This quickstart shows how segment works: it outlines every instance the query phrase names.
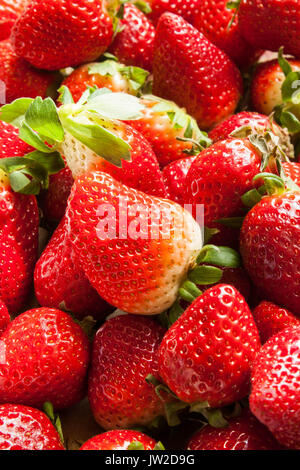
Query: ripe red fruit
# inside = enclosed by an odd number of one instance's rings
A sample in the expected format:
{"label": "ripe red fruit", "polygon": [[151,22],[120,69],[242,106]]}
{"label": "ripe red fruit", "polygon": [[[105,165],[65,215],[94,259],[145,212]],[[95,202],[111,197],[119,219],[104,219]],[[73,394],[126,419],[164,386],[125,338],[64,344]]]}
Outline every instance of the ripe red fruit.
{"label": "ripe red fruit", "polygon": [[[4,101],[0,96],[0,104],[6,104],[24,96],[34,98],[38,96],[44,97],[51,93],[52,89],[56,89],[57,78],[55,74],[37,70],[20,57],[17,56],[9,40],[0,42],[0,73],[1,87],[0,91],[5,93],[5,97]],[[1,90],[4,82],[5,89]]]}
{"label": "ripe red fruit", "polygon": [[282,308],[275,304],[267,301],[262,301],[253,311],[253,316],[259,331],[260,336],[262,343],[265,343],[270,337],[284,329],[290,326],[295,326],[300,325],[300,320],[287,310]]}
{"label": "ripe red fruit", "polygon": [[209,289],[194,301],[191,305],[171,327],[164,337],[159,350],[159,374],[163,380],[179,399],[187,403],[208,402],[208,406],[215,407],[227,405],[245,397],[249,391],[250,385],[250,372],[252,363],[260,347],[259,335],[249,308],[241,294],[232,286],[223,283]]}
{"label": "ripe red fruit", "polygon": [[138,431],[128,430],[112,430],[99,435],[93,437],[81,446],[80,450],[113,450],[117,451],[124,450],[132,450],[134,446],[134,450],[154,450],[156,444],[155,440],[142,433]]}
{"label": "ripe red fruit", "polygon": [[158,378],[158,349],[165,331],[160,325],[150,318],[127,315],[122,315],[105,322],[103,326],[99,329],[94,340],[91,369],[89,375],[89,399],[95,420],[105,429],[127,428],[150,424],[156,417],[164,414],[163,404],[156,394],[154,387],[146,382],[147,375],[152,374]]}
{"label": "ripe red fruit", "polygon": [[244,264],[253,282],[264,294],[267,298],[288,309],[296,315],[300,315],[300,284],[299,261],[300,231],[300,192],[292,191],[277,195],[263,197],[261,201],[252,208],[245,218],[241,231],[240,240],[240,249]]}
{"label": "ripe red fruit", "polygon": [[49,243],[36,264],[34,276],[35,292],[38,301],[41,306],[47,307],[51,307],[68,311],[73,313],[75,317],[81,319],[88,315],[102,320],[107,314],[111,313],[112,309],[97,293],[90,284],[83,271],[78,264],[75,254],[69,239],[67,223],[65,219],[63,219],[53,235]]}
{"label": "ripe red fruit", "polygon": [[191,22],[194,14],[198,8],[199,0],[149,0],[148,3],[150,4],[152,12],[148,15],[155,24],[156,24],[162,14],[166,12],[169,12],[177,14],[183,17],[186,21]]}
{"label": "ripe red fruit", "polygon": [[9,38],[11,30],[14,24],[18,17],[22,12],[27,1],[28,0],[1,0],[0,3],[0,41]]}
{"label": "ripe red fruit", "polygon": [[261,349],[253,366],[252,377],[252,389],[250,397],[250,407],[252,412],[263,424],[267,426],[278,441],[283,445],[292,449],[300,449],[300,390],[299,386],[300,376],[300,326],[286,328],[286,329],[271,337]]}
{"label": "ripe red fruit", "polygon": [[281,448],[267,428],[260,423],[251,413],[248,409],[244,409],[240,416],[229,421],[229,425],[227,427],[220,429],[207,425],[197,432],[191,439],[188,444],[188,450],[237,450],[278,450]]}
{"label": "ripe red fruit", "polygon": [[34,266],[37,258],[38,244],[38,235],[39,217],[38,208],[35,196],[19,194],[12,191],[10,187],[7,175],[0,169],[0,298],[5,302],[6,306],[11,314],[19,313],[26,303],[31,290]]}
{"label": "ripe red fruit", "polygon": [[239,23],[242,34],[247,41],[255,47],[267,50],[277,51],[282,46],[284,46],[285,53],[300,57],[300,41],[299,37],[300,19],[300,8],[298,0],[242,0],[239,7],[238,15]]}
{"label": "ripe red fruit", "polygon": [[6,307],[3,301],[0,298],[0,337],[7,327],[10,321],[10,316]]}
{"label": "ripe red fruit", "polygon": [[47,416],[39,410],[26,406],[10,404],[2,404],[0,407],[0,450],[65,450],[60,440],[59,434]]}
{"label": "ripe red fruit", "polygon": [[74,66],[95,60],[108,48],[113,36],[113,25],[103,0],[81,0],[77,1],[71,0],[47,0],[46,4],[43,0],[32,0],[28,5],[14,26],[11,37],[16,53],[37,68],[49,70],[56,70],[70,66]]}
{"label": "ripe red fruit", "polygon": [[154,76],[153,90],[154,94],[175,101],[177,105],[185,108],[198,122],[200,128],[209,129],[234,112],[242,92],[242,83],[240,73],[235,65],[226,54],[215,46],[201,33],[177,15],[166,13],[161,16],[157,27],[154,48],[153,78]]}
{"label": "ripe red fruit", "polygon": [[123,15],[119,22],[120,32],[116,35],[114,40],[109,49],[110,52],[116,56],[119,60],[127,65],[131,65],[140,67],[150,71],[152,70],[154,41],[155,33],[155,28],[145,15],[134,5],[129,3],[124,5]]}
{"label": "ripe red fruit", "polygon": [[55,409],[59,409],[68,407],[80,400],[84,395],[86,382],[85,382],[89,358],[89,341],[82,329],[68,314],[58,310],[47,308],[37,308],[26,312],[20,315],[11,322],[1,337],[1,344],[5,352],[5,362],[0,364],[0,378],[1,382],[0,397],[0,402],[24,404],[40,408],[46,401],[50,401]]}
{"label": "ripe red fruit", "polygon": [[0,158],[13,157],[18,157],[23,156],[33,151],[34,149],[26,143],[19,138],[18,129],[12,125],[3,121],[0,121]]}
{"label": "ripe red fruit", "polygon": [[189,170],[196,157],[191,156],[172,162],[163,169],[163,176],[168,198],[169,199],[178,203],[182,205],[184,204],[184,195],[186,187],[186,177]]}
{"label": "ripe red fruit", "polygon": [[299,187],[300,185],[300,163],[298,162],[283,162],[282,165],[282,167],[286,176],[293,180]]}

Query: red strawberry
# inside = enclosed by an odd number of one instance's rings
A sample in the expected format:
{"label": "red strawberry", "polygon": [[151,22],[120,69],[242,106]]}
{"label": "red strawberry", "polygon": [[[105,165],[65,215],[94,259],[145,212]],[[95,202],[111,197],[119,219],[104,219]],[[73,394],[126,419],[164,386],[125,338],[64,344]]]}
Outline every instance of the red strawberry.
{"label": "red strawberry", "polygon": [[156,24],[162,14],[166,12],[169,12],[177,14],[183,17],[187,21],[192,22],[193,14],[197,11],[199,2],[198,0],[149,0],[148,3],[150,4],[152,12],[148,15],[155,24]]}
{"label": "red strawberry", "polygon": [[[32,67],[24,60],[16,55],[9,40],[0,42],[0,93],[1,91],[0,100],[1,104],[9,103],[23,96],[35,98],[36,96],[40,96],[44,97],[51,93],[52,89],[56,89],[57,78],[55,74],[37,70]],[[3,83],[5,87],[3,91]],[[2,92],[4,95],[2,98]]]}
{"label": "red strawberry", "polygon": [[210,144],[210,140],[208,139],[206,134],[201,132],[195,120],[187,114],[185,110],[180,108],[173,102],[161,99],[152,95],[146,95],[139,101],[146,107],[141,111],[142,117],[137,120],[128,121],[129,124],[145,136],[151,145],[162,168],[171,162],[185,157],[187,152],[193,153],[194,149],[198,154],[200,149]]}
{"label": "red strawberry", "polygon": [[83,271],[79,267],[74,253],[68,237],[67,228],[64,218],[52,237],[50,241],[36,265],[34,278],[35,286],[35,292],[38,302],[45,307],[51,307],[72,312],[77,318],[83,318],[86,316],[92,316],[96,318],[103,318],[112,311],[111,307],[103,300],[91,286]]}
{"label": "red strawberry", "polygon": [[300,374],[300,326],[288,328],[271,337],[261,349],[253,366],[252,377],[252,389],[250,397],[250,407],[252,412],[263,424],[267,426],[278,441],[283,445],[292,449],[300,449],[300,390],[299,386]]}
{"label": "red strawberry", "polygon": [[201,152],[192,165],[186,178],[186,189],[185,202],[193,205],[200,204],[204,204],[204,209],[205,225],[209,227],[215,226],[215,221],[222,218],[238,216],[243,206],[241,199],[242,195],[253,187],[253,177],[260,171],[261,157],[258,151],[247,139],[229,139],[215,143],[207,149]]}
{"label": "red strawberry", "polygon": [[295,326],[300,325],[300,320],[294,316],[291,312],[273,303],[266,301],[262,301],[253,311],[253,316],[259,331],[260,336],[262,343],[265,343],[270,337],[284,329],[290,326]]}
{"label": "red strawberry", "polygon": [[37,259],[39,215],[36,199],[34,196],[19,194],[12,191],[10,187],[7,175],[0,169],[0,280],[0,297],[5,303],[10,313],[18,313],[24,306],[30,293],[33,275],[34,265]]}
{"label": "red strawberry", "polygon": [[3,301],[0,298],[0,337],[7,327],[10,321],[10,317],[7,309]]}
{"label": "red strawberry", "polygon": [[81,0],[77,1],[71,0],[47,0],[46,4],[43,0],[32,0],[28,5],[14,26],[11,37],[16,53],[37,68],[49,70],[57,70],[65,67],[77,65],[95,60],[108,48],[113,36],[113,25],[103,0]]}
{"label": "red strawberry", "polygon": [[0,120],[0,158],[23,156],[33,151],[33,148],[31,147],[19,138],[18,129],[10,124]]}
{"label": "red strawberry", "polygon": [[160,325],[151,319],[142,317],[122,315],[105,322],[96,335],[94,342],[92,356],[92,363],[89,375],[89,399],[95,420],[105,429],[127,428],[150,424],[154,418],[164,414],[163,404],[156,394],[154,387],[145,381],[148,374],[158,376],[158,360],[157,351],[165,331]]}
{"label": "red strawberry", "polygon": [[230,27],[227,27],[233,18],[234,12],[227,7],[227,0],[203,0],[197,4],[197,12],[193,16],[192,23],[200,32],[204,34],[207,39],[228,54],[229,57],[241,67],[250,65],[258,56],[260,52],[248,44],[243,37],[236,17]]}
{"label": "red strawberry", "polygon": [[26,406],[11,404],[2,404],[0,407],[0,450],[65,450],[60,440],[59,434],[47,416],[39,410]]}
{"label": "red strawberry", "polygon": [[159,374],[163,380],[179,399],[188,403],[207,402],[209,407],[217,407],[227,405],[246,396],[250,386],[250,368],[260,346],[259,336],[252,316],[247,304],[241,295],[234,287],[224,284],[220,284],[211,288],[195,300],[191,305],[171,327],[166,334],[159,349]]}
{"label": "red strawberry", "polygon": [[299,37],[300,19],[300,8],[298,0],[241,0],[238,13],[238,17],[241,31],[246,40],[255,47],[267,50],[277,51],[283,45],[286,53],[296,56],[300,56],[300,41]]}
{"label": "red strawberry", "polygon": [[122,92],[134,95],[138,94],[141,88],[144,84],[148,75],[146,71],[136,67],[129,67],[124,65],[113,59],[109,59],[102,62],[96,62],[88,64],[85,64],[75,69],[69,76],[65,78],[61,84],[68,87],[72,95],[75,102],[78,102],[87,87],[107,88],[114,92]]}
{"label": "red strawberry", "polygon": [[66,215],[69,223],[69,235],[86,275],[93,286],[103,298],[113,305],[129,313],[150,314],[160,313],[172,305],[176,298],[177,291],[196,255],[203,245],[199,226],[188,212],[176,204],[129,188],[104,173],[96,171],[78,178],[73,186]]}
{"label": "red strawberry", "polygon": [[154,52],[153,74],[154,78],[153,89],[154,94],[175,101],[178,105],[186,108],[187,112],[195,118],[201,128],[208,129],[234,112],[242,92],[242,83],[240,74],[234,63],[230,60],[226,54],[215,46],[199,32],[180,17],[170,13],[166,13],[160,17],[156,32]]}
{"label": "red strawberry", "polygon": [[244,409],[240,417],[232,419],[227,427],[220,429],[207,425],[195,434],[188,443],[188,450],[194,451],[197,450],[268,450],[278,450],[281,448],[267,428],[260,423],[247,409]]}
{"label": "red strawberry", "polygon": [[240,240],[240,249],[243,259],[244,265],[252,280],[270,300],[290,310],[296,315],[300,315],[300,278],[298,266],[300,237],[300,192],[292,191],[277,195],[263,197],[250,211],[247,215],[242,226]]}
{"label": "red strawberry", "polygon": [[141,67],[147,70],[151,71],[153,62],[153,53],[155,32],[155,28],[144,14],[135,6],[129,3],[121,7],[122,9],[121,18],[119,24],[120,32],[118,32],[112,44],[109,49],[119,60],[127,65],[131,65]]}
{"label": "red strawberry", "polygon": [[[250,92],[252,105],[255,110],[261,113],[269,115],[274,109],[274,108],[282,103],[281,87],[285,79],[285,76],[277,60],[272,60],[259,64],[255,70],[251,83],[251,90]],[[293,70],[300,70],[300,60],[289,60],[289,63]]]}
{"label": "red strawberry", "polygon": [[283,170],[286,176],[291,179],[299,186],[300,186],[300,163],[296,162],[283,162],[282,165]]}
{"label": "red strawberry", "polygon": [[22,12],[27,1],[28,0],[1,0],[0,3],[0,40],[7,39],[10,35],[11,30],[14,24],[18,17]]}
{"label": "red strawberry", "polygon": [[50,401],[56,409],[68,407],[80,400],[84,395],[86,374],[89,361],[89,342],[81,327],[68,314],[58,310],[47,308],[39,308],[25,312],[20,315],[10,323],[8,327],[1,337],[1,344],[5,351],[5,362],[0,364],[0,401],[8,403],[14,402],[40,408],[46,401]]}
{"label": "red strawberry", "polygon": [[169,199],[178,203],[182,205],[184,204],[184,195],[186,187],[186,177],[189,170],[196,157],[187,157],[182,159],[172,162],[165,167],[163,171],[163,176],[168,198]]}
{"label": "red strawberry", "polygon": [[99,435],[93,437],[81,446],[80,450],[108,450],[112,451],[129,450],[155,450],[156,442],[155,440],[142,433],[138,431],[128,430],[112,430]]}

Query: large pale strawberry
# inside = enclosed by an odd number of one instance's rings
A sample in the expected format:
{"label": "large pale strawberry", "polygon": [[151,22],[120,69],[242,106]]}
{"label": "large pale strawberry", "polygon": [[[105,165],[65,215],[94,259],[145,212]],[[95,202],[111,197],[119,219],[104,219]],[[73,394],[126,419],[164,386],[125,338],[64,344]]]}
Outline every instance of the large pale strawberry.
{"label": "large pale strawberry", "polygon": [[66,215],[68,220],[69,235],[86,275],[93,286],[103,298],[113,305],[129,313],[144,314],[155,314],[164,311],[175,301],[178,289],[202,244],[200,227],[188,212],[175,203],[128,188],[103,172],[95,171],[79,177],[73,186]]}
{"label": "large pale strawberry", "polygon": [[250,397],[250,407],[252,412],[263,424],[267,426],[279,442],[286,447],[293,449],[300,449],[300,399],[299,395],[300,391],[299,385],[300,377],[300,326],[293,326],[285,329],[270,338],[260,350],[253,366],[252,375],[252,389]]}
{"label": "large pale strawberry", "polygon": [[179,106],[183,107],[197,120],[200,127],[204,129],[209,129],[234,112],[242,92],[242,83],[240,73],[235,65],[226,54],[210,42],[205,36],[179,16],[170,13],[166,13],[161,16],[157,27],[154,48],[154,57],[153,74],[154,78],[153,89],[154,94],[175,101]]}
{"label": "large pale strawberry", "polygon": [[45,4],[44,0],[31,0],[13,28],[11,37],[16,53],[36,67],[41,69],[54,70],[70,66],[74,66],[95,60],[108,48],[113,36],[113,25],[112,20],[107,11],[105,3],[101,0],[81,0],[77,1],[71,0],[48,0]]}
{"label": "large pale strawberry", "polygon": [[87,369],[89,361],[89,341],[82,329],[68,314],[58,310],[47,308],[38,308],[21,314],[11,322],[1,337],[1,346],[5,360],[0,365],[0,402],[7,403],[24,404],[40,408],[45,402],[50,401],[56,409],[68,407],[80,400],[84,396]]}
{"label": "large pale strawberry", "polygon": [[112,430],[99,435],[95,436],[91,438],[81,446],[80,450],[107,450],[111,451],[130,450],[156,450],[156,441],[143,433],[138,431],[130,430]]}
{"label": "large pale strawberry", "polygon": [[89,388],[88,392],[89,400],[94,417],[103,429],[128,428],[150,424],[155,418],[164,414],[164,408],[162,402],[156,394],[154,386],[146,382],[147,375],[151,374],[158,378],[158,349],[165,332],[163,328],[152,319],[133,315],[122,315],[105,322],[103,326],[98,330],[93,344],[92,361],[89,376]]}

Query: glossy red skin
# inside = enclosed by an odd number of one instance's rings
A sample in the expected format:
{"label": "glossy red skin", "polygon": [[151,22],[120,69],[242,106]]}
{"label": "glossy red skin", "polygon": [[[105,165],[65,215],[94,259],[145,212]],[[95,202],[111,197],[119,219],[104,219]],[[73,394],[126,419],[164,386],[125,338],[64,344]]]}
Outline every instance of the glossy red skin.
{"label": "glossy red skin", "polygon": [[89,374],[89,384],[88,397],[95,420],[105,429],[128,428],[150,424],[154,418],[164,414],[162,401],[157,396],[153,385],[148,384],[145,379],[149,373],[158,378],[158,349],[165,332],[163,328],[155,321],[146,317],[130,315],[122,315],[105,322],[103,326],[99,329],[94,340],[91,367]]}
{"label": "glossy red skin", "polygon": [[250,386],[250,372],[252,363],[260,347],[259,335],[249,308],[247,304],[239,292],[232,285],[220,284],[207,290],[199,297],[191,305],[171,327],[166,334],[159,349],[159,373],[162,379],[177,396],[180,400],[190,403],[207,401],[211,407],[225,406],[241,399],[248,394]]}
{"label": "glossy red skin", "polygon": [[200,32],[178,16],[170,13],[165,13],[160,19],[157,27],[154,48],[153,77],[154,77],[153,94],[174,101],[181,107],[185,107],[188,113],[198,121],[199,127],[205,130],[214,126],[234,112],[242,93],[242,83],[240,73],[235,65],[226,54],[215,46]]}
{"label": "glossy red skin", "polygon": [[0,337],[7,327],[10,321],[10,316],[8,311],[3,301],[0,298]]}
{"label": "glossy red skin", "polygon": [[13,157],[23,156],[33,151],[34,149],[26,143],[19,138],[19,132],[17,128],[10,124],[0,120],[0,158]]}
{"label": "glossy red skin", "polygon": [[11,30],[14,24],[18,17],[21,13],[25,5],[27,0],[1,0],[0,3],[0,41],[7,39],[10,35]]}
{"label": "glossy red skin", "polygon": [[47,416],[39,410],[26,406],[11,404],[2,404],[0,407],[0,450],[64,450],[57,431]]}
{"label": "glossy red skin", "polygon": [[300,449],[300,390],[299,386],[300,372],[300,326],[285,329],[270,338],[261,349],[253,366],[252,377],[252,389],[250,397],[250,408],[252,412],[263,424],[267,426],[278,441],[283,445],[291,449]]}
{"label": "glossy red skin", "polygon": [[49,222],[59,222],[63,217],[65,213],[67,205],[67,201],[71,191],[74,181],[72,174],[70,169],[67,166],[61,170],[57,173],[49,176],[49,187],[47,191],[40,195],[39,199],[39,203],[43,213],[43,217]]}
{"label": "glossy red skin", "polygon": [[191,156],[186,158],[185,158],[172,162],[163,169],[163,176],[168,198],[182,205],[184,204],[184,194],[186,187],[185,185],[186,181],[186,177],[189,170],[196,157]]}
{"label": "glossy red skin", "polygon": [[186,177],[186,187],[185,202],[194,206],[197,204],[204,204],[204,217],[205,225],[209,227],[215,226],[215,221],[222,218],[238,216],[243,206],[241,200],[241,196],[253,187],[253,177],[260,171],[261,157],[258,152],[247,139],[228,139],[214,144],[200,153],[192,165]]}
{"label": "glossy red skin", "polygon": [[299,260],[300,232],[300,193],[295,191],[269,197],[265,197],[249,211],[245,219],[241,230],[240,241],[240,251],[243,259],[244,265],[254,284],[259,287],[268,299],[291,311],[294,315],[300,315],[300,278],[298,266]]}
{"label": "glossy red skin", "polygon": [[14,192],[7,186],[2,185],[0,176],[0,297],[3,301],[11,314],[19,313],[26,303],[31,290],[34,266],[36,262],[38,253],[38,237],[39,215],[38,208],[35,196],[22,195]]}
{"label": "glossy red skin", "polygon": [[300,163],[298,162],[283,162],[282,165],[285,175],[290,178],[299,186],[300,186]]}
{"label": "glossy red skin", "polygon": [[87,316],[91,316],[97,319],[103,319],[107,315],[113,311],[113,308],[104,301],[90,284],[83,271],[79,266],[77,259],[67,233],[66,220],[63,219],[53,235],[49,243],[36,264],[34,276],[35,294],[40,306],[56,308],[71,312],[77,318],[82,319]]}
{"label": "glossy red skin", "polygon": [[5,98],[6,104],[24,96],[34,98],[38,96],[45,98],[48,91],[57,78],[56,78],[55,74],[39,70],[37,70],[29,65],[26,61],[16,55],[9,40],[0,41],[0,79],[5,85],[6,96]]}
{"label": "glossy red skin", "polygon": [[147,70],[152,71],[155,28],[145,15],[135,6],[131,4],[125,4],[123,17],[120,21],[120,27],[123,28],[121,32],[117,34],[109,49],[111,53],[118,57],[119,61],[129,65],[137,66]]}
{"label": "glossy red skin", "polygon": [[242,0],[239,9],[238,16],[240,27],[242,34],[247,41],[255,47],[267,50],[277,51],[282,46],[284,46],[284,53],[296,56],[300,56],[300,40],[299,36],[300,22],[300,8],[298,0]]}
{"label": "glossy red skin", "polygon": [[281,448],[267,428],[260,423],[248,409],[244,409],[239,417],[229,421],[229,425],[223,429],[214,428],[209,425],[207,425],[197,432],[188,443],[188,449],[192,451],[197,450],[280,450]]}
{"label": "glossy red skin", "polygon": [[203,0],[198,2],[197,13],[194,15],[191,23],[214,44],[228,54],[228,55],[238,66],[242,67],[249,66],[255,59],[259,55],[259,51],[258,51],[246,42],[241,33],[237,17],[235,19],[229,29],[228,26],[234,15],[234,11],[226,7],[227,3],[227,0]]}
{"label": "glossy red skin", "polygon": [[229,117],[226,119],[209,132],[209,137],[214,143],[218,141],[227,139],[231,137],[230,134],[241,127],[246,126],[250,126],[254,131],[260,128],[271,129],[272,125],[270,120],[267,116],[254,112],[244,111]]}
{"label": "glossy red skin", "polygon": [[252,313],[258,329],[262,343],[265,343],[270,337],[288,327],[293,326],[300,326],[300,320],[287,310],[271,302],[266,301],[262,301],[253,311]]}
{"label": "glossy red skin", "polygon": [[5,349],[5,363],[0,365],[0,378],[1,382],[0,397],[0,402],[8,403],[12,402],[41,408],[44,402],[50,401],[56,410],[68,407],[79,401],[83,398],[85,392],[87,368],[89,363],[89,341],[82,329],[72,318],[69,314],[58,310],[47,308],[37,308],[23,313],[13,320],[1,337],[1,343]]}
{"label": "glossy red skin", "polygon": [[86,443],[81,446],[80,450],[113,450],[117,451],[122,450],[128,450],[128,446],[133,442],[137,442],[142,444],[145,450],[153,450],[157,442],[143,433],[137,431],[127,430],[112,430],[99,435],[95,436],[87,441]]}
{"label": "glossy red skin", "polygon": [[92,2],[88,0],[47,0],[46,4],[43,0],[32,0],[13,27],[11,39],[17,54],[25,59],[35,67],[48,70],[56,70],[70,66],[74,66],[97,59],[108,47],[113,37],[113,27],[111,19],[105,10],[103,0],[96,0]]}
{"label": "glossy red skin", "polygon": [[168,12],[174,13],[183,17],[186,21],[191,22],[194,14],[198,10],[198,6],[199,0],[148,0],[152,10],[148,15],[155,25],[157,23],[160,17],[163,13]]}

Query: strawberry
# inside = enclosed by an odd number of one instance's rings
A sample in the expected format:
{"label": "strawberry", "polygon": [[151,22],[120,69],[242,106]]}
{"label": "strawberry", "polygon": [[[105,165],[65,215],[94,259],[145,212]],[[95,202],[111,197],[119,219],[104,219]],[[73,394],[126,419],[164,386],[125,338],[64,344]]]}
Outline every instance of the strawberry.
{"label": "strawberry", "polygon": [[199,153],[199,151],[210,144],[210,140],[207,137],[206,133],[201,132],[195,120],[187,114],[185,110],[178,107],[174,102],[168,101],[152,95],[145,95],[140,99],[140,103],[145,107],[141,110],[141,118],[137,120],[128,121],[128,123],[143,135],[151,145],[162,168],[171,162],[185,157],[187,153]]}
{"label": "strawberry", "polygon": [[34,149],[20,139],[18,135],[18,129],[10,124],[6,123],[7,122],[0,121],[0,159],[8,157],[16,157],[23,156],[30,152]]}
{"label": "strawberry", "polygon": [[11,30],[14,24],[18,17],[22,12],[27,1],[28,0],[1,0],[0,3],[0,41],[9,38]]}
{"label": "strawberry", "polygon": [[300,41],[298,32],[300,27],[300,9],[298,0],[238,0],[239,5],[238,18],[241,32],[244,37],[252,46],[266,50],[276,51],[283,45],[286,53],[296,56],[300,56]]}
{"label": "strawberry", "polygon": [[89,388],[88,393],[90,405],[95,419],[103,429],[128,428],[150,424],[155,418],[164,414],[163,404],[156,394],[154,387],[146,382],[147,374],[158,375],[158,360],[157,351],[165,331],[160,325],[150,318],[130,315],[122,315],[105,322],[96,335],[93,346],[91,369],[89,373]]}
{"label": "strawberry", "polygon": [[0,297],[5,303],[10,313],[13,314],[18,313],[24,306],[30,294],[34,267],[37,258],[38,242],[38,234],[39,218],[37,202],[35,197],[30,195],[18,194],[12,191],[9,185],[8,177],[0,168],[0,276]]}
{"label": "strawberry", "polygon": [[103,300],[99,296],[96,291],[92,288],[84,273],[77,264],[75,254],[69,240],[67,230],[66,221],[63,219],[53,235],[50,241],[36,265],[34,277],[35,291],[36,297],[40,305],[65,310],[73,313],[76,317],[80,319],[86,316],[92,316],[99,319],[103,318],[112,311],[111,307]]}
{"label": "strawberry", "polygon": [[[52,92],[52,90],[55,91],[58,78],[56,74],[50,73],[43,71],[37,70],[32,67],[24,60],[16,55],[9,40],[5,40],[0,42],[0,98],[0,103],[2,104],[11,102],[18,98],[25,96],[30,97],[34,97],[39,96],[44,97]],[[2,92],[5,95],[2,97]],[[4,89],[2,88],[4,84]]]}
{"label": "strawberry", "polygon": [[114,92],[122,92],[137,95],[145,84],[146,80],[149,75],[147,71],[138,67],[126,66],[120,63],[113,57],[101,62],[96,62],[88,64],[85,64],[77,68],[62,82],[62,86],[67,86],[73,97],[74,102],[78,102],[87,87],[107,88]]}
{"label": "strawberry", "polygon": [[166,12],[169,12],[177,14],[183,17],[186,21],[191,22],[193,17],[193,14],[197,11],[199,2],[198,0],[148,0],[152,11],[149,15],[148,15],[155,24],[157,23],[161,15]]}
{"label": "strawberry", "polygon": [[267,426],[278,441],[283,445],[292,449],[300,449],[300,398],[299,394],[300,366],[300,354],[299,350],[300,336],[300,327],[296,326],[284,329],[270,338],[261,349],[254,363],[252,373],[252,389],[250,397],[250,407],[252,412],[263,424]]}
{"label": "strawberry", "polygon": [[264,197],[248,213],[243,223],[240,239],[240,249],[244,264],[254,284],[260,288],[267,298],[296,314],[300,315],[300,299],[299,294],[300,280],[297,260],[300,237],[300,217],[299,213],[300,201],[300,191],[289,191]]}
{"label": "strawberry", "polygon": [[156,450],[156,446],[157,444],[155,440],[142,433],[138,431],[130,430],[112,430],[99,435],[95,436],[91,438],[81,446],[80,450],[107,450],[111,451],[130,450]]}
{"label": "strawberry", "polygon": [[119,308],[130,313],[153,315],[167,309],[175,300],[178,289],[197,252],[202,246],[202,239],[199,226],[188,212],[175,203],[134,190],[118,182],[105,173],[95,171],[78,178],[73,186],[66,214],[70,238],[86,275],[93,286],[106,301]]}
{"label": "strawberry", "polygon": [[263,344],[272,336],[284,329],[291,326],[300,326],[300,320],[294,316],[291,312],[273,303],[266,301],[262,301],[253,311],[253,316],[259,331],[260,337]]}
{"label": "strawberry", "polygon": [[183,158],[170,163],[163,169],[163,176],[168,198],[169,199],[181,205],[185,204],[184,203],[184,194],[186,186],[186,177],[189,170],[196,157],[191,156],[189,157]]}
{"label": "strawberry", "polygon": [[209,425],[205,426],[192,437],[188,444],[188,450],[192,451],[199,450],[274,450],[280,450],[281,448],[267,428],[260,423],[252,414],[248,409],[244,409],[239,417],[230,420],[229,425],[222,429],[215,428]]}
{"label": "strawberry", "polygon": [[116,35],[109,49],[119,60],[127,65],[131,65],[141,67],[147,70],[152,71],[155,28],[145,15],[134,5],[129,3],[122,6],[118,13],[120,19],[118,27],[119,31]]}
{"label": "strawberry", "polygon": [[299,186],[300,186],[300,163],[296,162],[283,162],[282,165],[283,170],[286,176],[291,179]]}
{"label": "strawberry", "polygon": [[81,327],[68,314],[58,310],[47,308],[37,308],[23,313],[13,320],[1,337],[1,344],[5,351],[5,362],[0,364],[0,378],[1,382],[0,397],[0,402],[23,404],[40,408],[46,401],[50,401],[56,410],[68,407],[80,400],[84,396],[85,388],[85,381],[89,359],[89,342]]}
{"label": "strawberry", "polygon": [[170,13],[166,13],[161,16],[157,27],[154,46],[153,82],[153,93],[159,96],[175,101],[177,105],[185,108],[198,122],[199,126],[204,129],[209,129],[234,112],[242,92],[242,83],[240,74],[235,65],[226,54],[215,46],[202,34],[180,17]]}
{"label": "strawberry", "polygon": [[[255,70],[251,83],[250,95],[253,108],[260,113],[269,115],[274,109],[278,105],[282,104],[282,99],[281,88],[285,78],[285,76],[277,59],[258,64]],[[300,70],[300,60],[289,60],[289,63],[293,71]]]}
{"label": "strawberry", "polygon": [[3,301],[0,298],[0,337],[7,327],[10,321],[10,317],[7,309]]}
{"label": "strawberry", "polygon": [[[241,267],[229,268],[231,267],[224,267],[218,266],[222,271],[222,275],[221,282],[224,284],[228,284],[234,286],[240,293],[244,297],[247,302],[250,296],[250,291],[251,287],[249,278],[245,270]],[[208,289],[213,286],[214,283],[203,286],[199,288],[204,291]]]}
{"label": "strawberry", "polygon": [[215,221],[221,218],[231,217],[240,215],[241,210],[243,206],[241,197],[245,192],[253,187],[252,179],[259,172],[261,163],[261,156],[258,150],[246,139],[229,139],[218,142],[201,152],[192,165],[186,177],[186,189],[185,202],[193,205],[200,204],[204,204],[204,209],[205,225],[209,227],[215,226]]}
{"label": "strawberry", "polygon": [[26,406],[14,404],[2,404],[0,407],[0,450],[65,450],[60,440],[60,436],[48,417],[39,410]]}
{"label": "strawberry", "polygon": [[164,337],[159,349],[159,374],[168,387],[175,393],[180,400],[192,404],[202,404],[213,408],[227,405],[246,396],[249,391],[250,383],[250,368],[260,346],[259,336],[252,316],[247,304],[241,295],[234,287],[223,283],[209,289],[199,296],[171,327]]}
{"label": "strawberry", "polygon": [[[197,11],[193,16],[192,23],[205,37],[219,48],[228,54],[228,55],[238,66],[243,67],[248,66],[258,58],[260,51],[251,46],[246,42],[241,33],[237,18],[233,18],[234,12],[228,6],[227,0],[203,0],[197,4]],[[232,23],[229,28],[230,21]]]}
{"label": "strawberry", "polygon": [[113,24],[103,0],[81,0],[77,1],[71,0],[50,0],[46,3],[42,0],[32,0],[27,6],[13,27],[11,38],[17,55],[25,59],[35,67],[48,70],[56,70],[70,66],[74,66],[95,60],[108,48],[113,36]]}

